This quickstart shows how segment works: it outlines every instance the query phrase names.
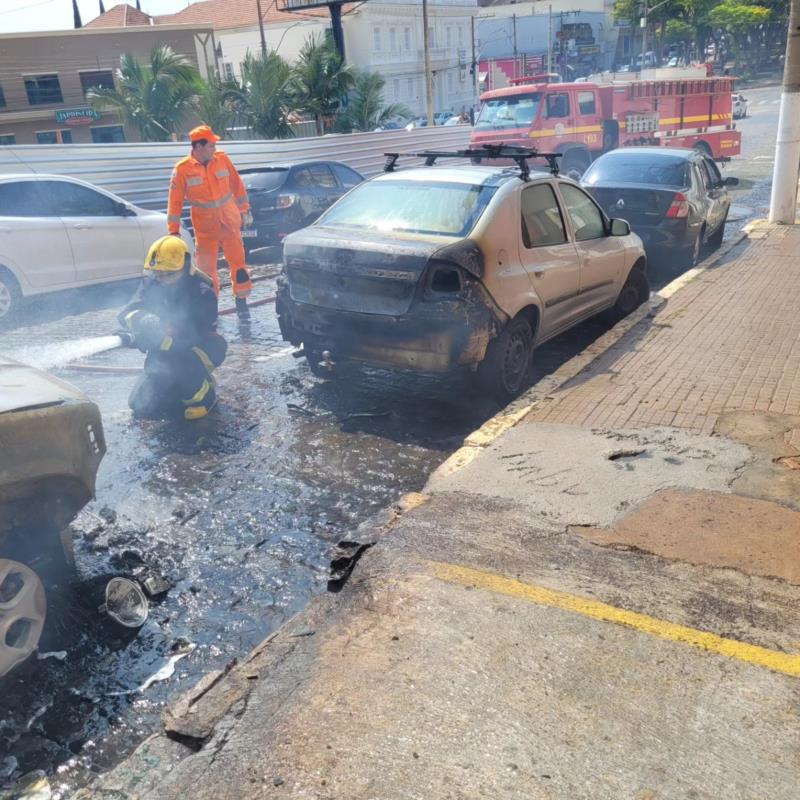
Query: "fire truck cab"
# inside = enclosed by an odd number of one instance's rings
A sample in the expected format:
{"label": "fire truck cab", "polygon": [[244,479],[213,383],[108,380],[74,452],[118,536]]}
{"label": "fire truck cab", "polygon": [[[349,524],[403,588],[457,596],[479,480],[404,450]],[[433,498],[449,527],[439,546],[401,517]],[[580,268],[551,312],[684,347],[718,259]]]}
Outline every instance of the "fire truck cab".
{"label": "fire truck cab", "polygon": [[543,83],[536,77],[529,82],[519,80],[509,87],[487,91],[481,95],[482,106],[470,140],[471,145],[500,144],[534,147],[539,151],[562,153],[561,171],[577,179],[597,155],[620,146],[662,146],[696,148],[721,161],[740,153],[741,136],[732,119],[733,78],[702,78],[614,83]]}

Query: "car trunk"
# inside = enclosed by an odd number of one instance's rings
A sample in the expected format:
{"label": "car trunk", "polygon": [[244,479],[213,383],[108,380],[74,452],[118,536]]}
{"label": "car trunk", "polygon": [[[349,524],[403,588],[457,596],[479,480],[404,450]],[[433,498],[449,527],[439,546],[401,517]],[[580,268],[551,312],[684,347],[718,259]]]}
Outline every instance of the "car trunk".
{"label": "car trunk", "polygon": [[600,184],[585,187],[604,210],[610,218],[621,218],[626,220],[633,226],[640,225],[656,225],[665,217],[676,194],[683,190],[679,187],[657,187],[645,184],[621,184],[614,186],[607,186]]}
{"label": "car trunk", "polygon": [[397,316],[408,312],[429,259],[434,252],[457,240],[449,237],[415,235],[413,239],[398,234],[355,230],[345,238],[338,228],[335,232],[318,225],[293,234],[284,241],[284,260],[291,298],[297,302],[344,311]]}

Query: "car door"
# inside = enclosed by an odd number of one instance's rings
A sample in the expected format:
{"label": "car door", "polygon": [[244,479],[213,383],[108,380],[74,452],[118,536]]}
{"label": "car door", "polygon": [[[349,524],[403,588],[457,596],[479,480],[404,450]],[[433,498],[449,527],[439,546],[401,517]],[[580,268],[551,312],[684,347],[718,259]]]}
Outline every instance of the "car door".
{"label": "car door", "polygon": [[718,168],[711,158],[702,155],[701,160],[707,176],[706,186],[709,199],[709,209],[707,219],[707,234],[709,235],[718,229],[723,224],[729,208],[730,202],[728,193]]}
{"label": "car door", "polygon": [[309,166],[314,190],[319,194],[321,207],[320,214],[329,207],[341,196],[342,192],[336,179],[329,165],[322,163]]}
{"label": "car door", "polygon": [[578,310],[578,317],[586,316],[614,302],[624,279],[625,247],[621,237],[610,236],[603,213],[590,196],[576,185],[560,181],[559,188],[581,264]]}
{"label": "car door", "polygon": [[90,283],[136,277],[141,273],[145,250],[139,219],[135,212],[125,212],[120,202],[106,194],[89,187],[69,181],[43,180],[42,184],[60,214],[70,240],[75,264],[77,283]]}
{"label": "car door", "polygon": [[520,214],[521,218],[519,247],[520,259],[542,304],[540,324],[537,339],[542,341],[569,327],[577,317],[581,266],[576,247],[569,239],[566,225],[553,188],[549,182],[541,182],[523,187],[520,193]]}
{"label": "car door", "polygon": [[15,272],[24,292],[68,288],[76,284],[76,276],[72,250],[64,224],[39,180],[21,180],[0,182],[0,263]]}

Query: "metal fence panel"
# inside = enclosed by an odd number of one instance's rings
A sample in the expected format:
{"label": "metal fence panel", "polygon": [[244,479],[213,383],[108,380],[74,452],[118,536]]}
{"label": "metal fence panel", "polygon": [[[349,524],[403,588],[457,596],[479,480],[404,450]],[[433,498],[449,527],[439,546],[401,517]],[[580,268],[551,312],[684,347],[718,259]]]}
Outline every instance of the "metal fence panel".
{"label": "metal fence panel", "polygon": [[[146,208],[164,210],[166,206],[168,183],[174,163],[189,152],[188,143],[124,143],[120,144],[92,144],[0,146],[0,173],[36,173],[57,174],[77,177],[116,193],[130,202]],[[342,161],[369,178],[382,170],[385,152],[409,152],[430,149],[462,149],[467,146],[472,128],[467,125],[351,134],[283,140],[224,141],[222,146],[238,168],[292,161],[303,161],[321,159]],[[408,165],[421,162],[408,160]]]}

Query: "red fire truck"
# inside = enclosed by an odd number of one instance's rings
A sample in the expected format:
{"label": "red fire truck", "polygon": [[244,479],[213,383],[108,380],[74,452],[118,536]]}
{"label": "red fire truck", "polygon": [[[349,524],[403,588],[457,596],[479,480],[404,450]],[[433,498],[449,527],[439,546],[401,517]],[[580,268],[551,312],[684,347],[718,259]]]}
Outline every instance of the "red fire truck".
{"label": "red fire truck", "polygon": [[653,145],[702,149],[717,160],[725,160],[740,153],[741,135],[732,120],[733,78],[699,78],[602,84],[586,83],[547,83],[546,75],[516,80],[510,87],[487,91],[481,95],[482,106],[470,140],[472,146],[490,143],[534,147],[540,152],[562,152],[561,171],[573,177],[579,177],[597,155],[620,146]]}

